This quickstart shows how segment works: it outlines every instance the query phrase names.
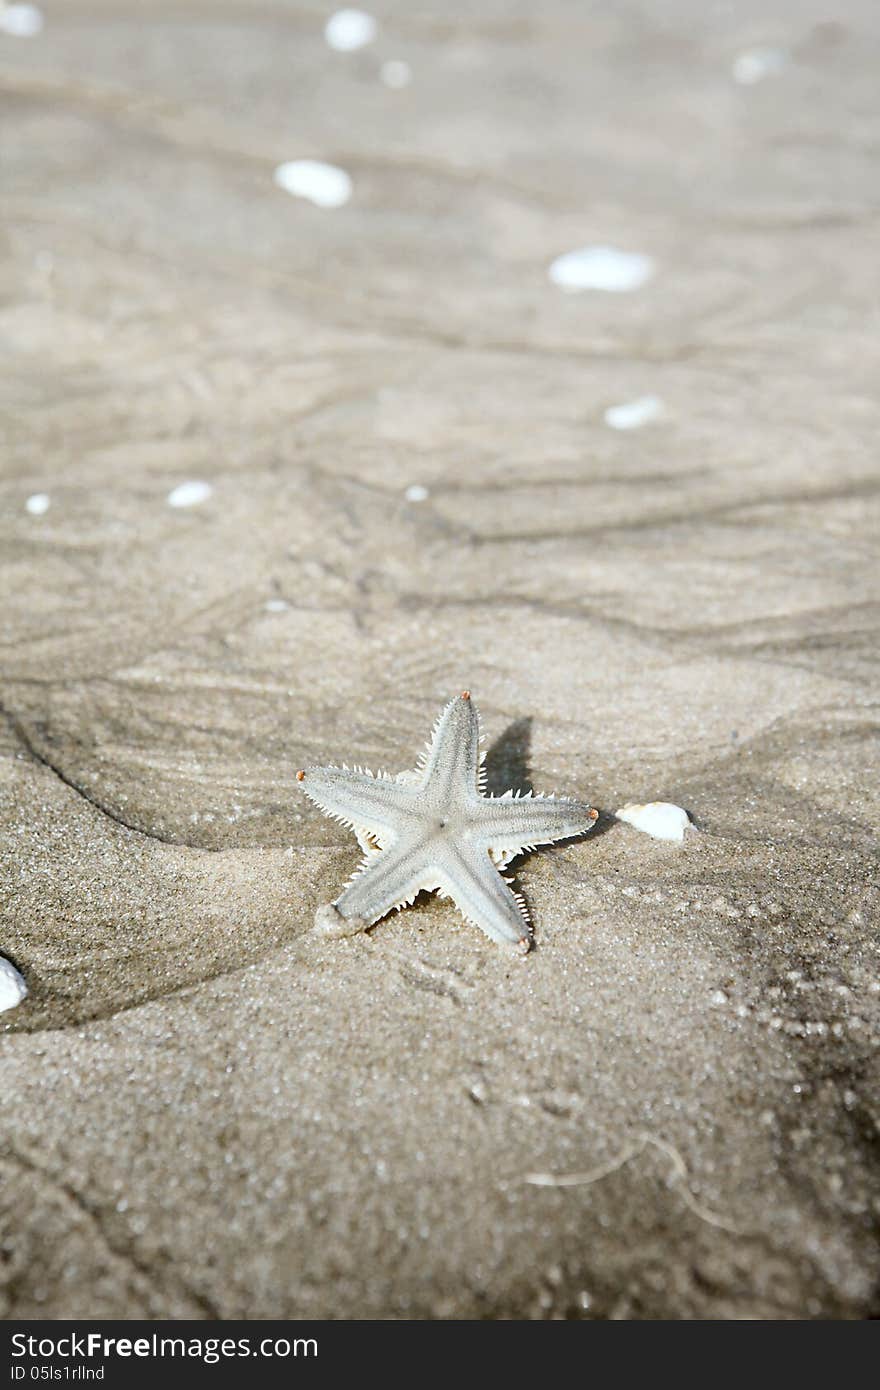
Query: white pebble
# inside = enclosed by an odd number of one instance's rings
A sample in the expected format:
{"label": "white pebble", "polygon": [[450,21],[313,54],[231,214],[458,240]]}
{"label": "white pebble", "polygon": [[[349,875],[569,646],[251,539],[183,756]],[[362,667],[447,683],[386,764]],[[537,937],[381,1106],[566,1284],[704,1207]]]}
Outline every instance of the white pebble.
{"label": "white pebble", "polygon": [[428,489],[421,484],[415,484],[408,487],[405,492],[406,501],[417,503],[426,500],[430,494]]}
{"label": "white pebble", "polygon": [[412,82],[412,72],[409,64],[402,60],[388,60],[382,64],[380,71],[380,80],[388,87],[395,90],[404,88]]}
{"label": "white pebble", "polygon": [[784,49],[764,47],[743,51],[733,62],[731,71],[734,79],[739,85],[754,85],[768,77],[777,75],[787,64],[788,56]]}
{"label": "white pebble", "polygon": [[43,15],[39,8],[33,4],[23,3],[13,3],[0,8],[0,31],[15,37],[34,37],[42,31],[44,24]]}
{"label": "white pebble", "polygon": [[685,829],[691,827],[692,823],[683,808],[673,804],[661,802],[628,805],[616,812],[616,818],[633,826],[654,838],[679,842],[683,840]]}
{"label": "white pebble", "polygon": [[25,506],[28,513],[33,516],[42,516],[48,511],[51,504],[51,500],[48,494],[42,493],[38,493],[30,496],[26,499]]}
{"label": "white pebble", "polygon": [[347,8],[335,12],[326,23],[324,33],[327,44],[336,51],[345,52],[355,51],[373,42],[378,34],[378,25],[376,19],[368,13],[354,8]]}
{"label": "white pebble", "polygon": [[290,608],[286,600],[279,598],[269,599],[265,604],[265,611],[272,613],[278,613],[286,611]]}
{"label": "white pebble", "polygon": [[0,957],[0,1012],[14,1008],[27,996],[28,990],[24,979],[17,969],[6,958]]}
{"label": "white pebble", "polygon": [[339,208],[349,201],[353,190],[352,180],[346,171],[338,167],[319,161],[304,159],[284,163],[275,168],[274,179],[277,186],[294,196],[306,199],[322,209]]}
{"label": "white pebble", "polygon": [[548,269],[549,278],[555,285],[569,292],[591,289],[617,293],[637,290],[653,276],[655,266],[651,257],[638,253],[632,253],[608,246],[589,246],[561,255],[552,262]]}
{"label": "white pebble", "polygon": [[619,430],[636,429],[662,415],[664,407],[661,399],[657,396],[649,395],[608,408],[604,413],[604,422],[612,428]]}
{"label": "white pebble", "polygon": [[177,508],[185,508],[200,504],[207,500],[213,494],[213,487],[205,481],[191,480],[183,483],[174,488],[167,496],[167,501],[170,506]]}

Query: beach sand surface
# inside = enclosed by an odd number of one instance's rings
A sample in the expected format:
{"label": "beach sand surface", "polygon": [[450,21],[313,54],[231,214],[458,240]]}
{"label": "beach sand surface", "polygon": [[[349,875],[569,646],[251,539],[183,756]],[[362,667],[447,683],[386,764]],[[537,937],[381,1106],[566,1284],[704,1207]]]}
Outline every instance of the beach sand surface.
{"label": "beach sand surface", "polygon": [[[376,40],[357,52],[334,52],[322,36],[332,5],[66,0],[31,38],[0,33],[0,347],[4,443],[0,477],[0,951],[25,975],[29,997],[0,1016],[0,1315],[11,1318],[857,1318],[880,1315],[878,820],[879,256],[880,12],[870,0],[757,4],[382,3]],[[433,898],[342,942],[317,939],[310,926],[359,862],[355,838],[305,800],[294,773],[312,762],[410,768],[442,704],[467,686],[483,714],[492,789],[532,787],[585,799],[603,811],[593,835],[516,861],[537,945],[513,959]],[[275,183],[277,165],[320,160],[350,175],[349,200],[322,208]],[[681,844],[659,842],[612,817],[627,802],[682,805],[696,824]],[[592,246],[563,273],[615,279],[619,288],[564,289],[553,262]]]}

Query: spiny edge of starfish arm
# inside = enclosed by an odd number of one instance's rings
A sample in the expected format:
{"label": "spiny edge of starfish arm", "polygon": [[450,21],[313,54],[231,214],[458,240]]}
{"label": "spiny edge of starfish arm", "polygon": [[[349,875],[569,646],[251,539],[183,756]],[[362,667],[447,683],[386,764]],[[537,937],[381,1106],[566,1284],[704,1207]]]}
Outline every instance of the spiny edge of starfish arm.
{"label": "spiny edge of starfish arm", "polygon": [[[302,790],[324,815],[335,820],[360,836],[360,832],[376,835],[387,827],[381,816],[375,818],[345,808],[346,791],[353,800],[356,796],[358,788],[368,792],[371,787],[403,788],[407,781],[384,770],[374,772],[365,766],[342,763],[307,767],[296,772],[296,780]],[[354,780],[349,783],[342,781],[342,795],[339,788],[329,788],[321,784],[321,774],[340,774],[343,780],[348,777],[365,779],[360,784]],[[373,808],[362,806],[360,810],[367,813]]]}
{"label": "spiny edge of starfish arm", "polygon": [[[482,723],[477,706],[471,702],[470,691],[463,691],[460,695],[447,702],[436,716],[429,735],[417,757],[417,770],[423,770],[433,749],[436,738],[446,718],[460,699],[470,702],[477,727],[479,745],[483,744],[485,735],[482,727]],[[485,759],[485,751],[481,750],[480,755],[481,766]]]}
{"label": "spiny edge of starfish arm", "polygon": [[522,893],[513,886],[515,882],[514,877],[501,874],[502,879],[510,888],[512,894],[518,905],[523,921],[526,933],[530,938],[532,931],[532,924],[527,903]]}
{"label": "spiny edge of starfish arm", "polygon": [[[485,796],[479,799],[485,818],[495,806],[511,813],[497,822],[493,829],[491,838],[486,843],[491,856],[500,867],[519,853],[529,853],[542,846],[586,834],[594,828],[599,815],[597,809],[575,799],[552,794],[508,791],[499,796]],[[542,810],[553,811],[568,817],[569,824],[541,823],[540,814]],[[475,822],[479,826],[481,818],[478,811]],[[517,826],[518,810],[523,818]]]}
{"label": "spiny edge of starfish arm", "polygon": [[352,828],[357,839],[359,845],[367,860],[373,860],[386,846],[381,836],[369,828],[354,824]]}
{"label": "spiny edge of starfish arm", "polygon": [[331,810],[324,806],[314,797],[309,798],[316,804],[326,818],[332,819],[355,833],[360,841],[360,835],[373,835],[377,833],[369,827],[364,826],[341,813]]}
{"label": "spiny edge of starfish arm", "polygon": [[[512,886],[513,880],[500,872],[489,856],[477,853],[460,862],[461,873],[442,874],[438,892],[452,900],[463,919],[477,928],[498,945],[525,954],[533,944],[532,927],[527,905],[521,893]],[[513,910],[520,929],[515,928],[508,914],[509,909]]]}
{"label": "spiny edge of starfish arm", "polygon": [[[337,901],[320,905],[316,911],[314,922],[315,929],[320,935],[330,938],[339,939],[365,932],[383,918],[412,905],[420,889],[375,918],[356,916],[346,917],[338,908]],[[480,931],[496,944],[525,955],[533,948],[534,941],[528,909],[522,894],[511,888],[511,892],[516,901],[523,923],[523,933],[517,942],[499,938],[488,933],[478,918],[462,910],[451,894],[436,887],[438,896],[450,902],[466,922]],[[510,884],[510,880],[505,878],[505,882]]]}
{"label": "spiny edge of starfish arm", "polygon": [[411,904],[421,891],[433,891],[439,886],[432,867],[413,859],[413,845],[405,839],[395,840],[379,853],[366,853],[333,901],[333,905],[343,918],[361,918],[368,927],[393,912]]}
{"label": "spiny edge of starfish arm", "polygon": [[411,905],[422,890],[421,886],[405,896],[398,902],[373,915],[345,915],[337,905],[347,889],[363,874],[373,867],[374,857],[366,857],[357,867],[333,902],[320,905],[315,913],[315,927],[321,935],[333,937],[342,937],[356,934],[367,930],[385,917]]}
{"label": "spiny edge of starfish arm", "polygon": [[423,750],[419,754],[419,760],[423,765],[431,751],[435,739],[445,719],[460,697],[455,697],[451,700],[447,701],[435,718],[427,740],[425,741]]}
{"label": "spiny edge of starfish arm", "polygon": [[435,775],[439,786],[448,785],[458,772],[468,772],[471,787],[478,781],[480,765],[483,759],[481,747],[483,736],[478,710],[471,700],[469,691],[463,691],[460,695],[447,702],[435,720],[427,743],[420,755],[417,770],[426,788],[434,784]]}
{"label": "spiny edge of starfish arm", "polygon": [[[350,887],[366,876],[381,875],[381,865],[376,855],[367,855],[357,866],[334,901],[319,908],[315,918],[315,926],[321,934],[337,937],[352,935],[369,929],[381,920],[412,905],[421,891],[434,892],[452,904],[464,920],[479,930],[496,944],[524,955],[530,951],[534,943],[528,907],[522,893],[513,887],[514,878],[498,873],[517,909],[523,927],[520,936],[515,940],[489,930],[479,914],[466,909],[450,885],[444,886],[431,874],[426,874],[396,901],[382,906],[380,910],[348,915],[340,907],[340,902]],[[492,865],[491,873],[497,873],[497,866]]]}
{"label": "spiny edge of starfish arm", "polygon": [[528,954],[534,944],[533,929],[526,902],[521,893],[511,887],[512,880],[501,874],[516,901],[523,923],[523,935],[515,942],[489,933],[481,921],[475,916],[465,911],[449,893],[440,892],[440,896],[451,900],[459,914],[469,925],[474,927],[495,944],[523,955]]}
{"label": "spiny edge of starfish arm", "polygon": [[397,776],[383,769],[375,771],[364,765],[356,764],[350,765],[344,762],[340,764],[330,764],[314,765],[298,770],[295,775],[298,782],[306,782],[309,776],[323,772],[337,772],[354,773],[371,778],[374,781],[381,781],[396,782]]}
{"label": "spiny edge of starfish arm", "polygon": [[555,793],[510,789],[498,795],[494,794],[486,795],[483,799],[490,802],[515,801],[537,801],[554,802],[577,807],[590,811],[595,811],[595,808],[589,807],[587,803],[579,801],[576,797],[565,796]]}

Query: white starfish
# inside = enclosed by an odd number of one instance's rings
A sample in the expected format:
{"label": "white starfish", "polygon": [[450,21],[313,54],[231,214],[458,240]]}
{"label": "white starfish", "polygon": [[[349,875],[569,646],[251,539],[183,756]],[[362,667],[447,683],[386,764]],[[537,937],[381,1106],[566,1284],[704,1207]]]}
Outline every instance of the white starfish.
{"label": "white starfish", "polygon": [[584,833],[592,827],[599,813],[584,803],[548,796],[507,792],[497,799],[486,795],[478,713],[467,690],[444,707],[415,772],[373,774],[364,768],[333,767],[313,768],[296,773],[307,795],[326,813],[354,829],[366,857],[335,903],[318,908],[315,924],[326,933],[347,934],[368,928],[391,910],[411,904],[421,890],[437,891],[453,900],[464,917],[495,941],[527,953],[532,943],[526,904],[498,871],[524,850]]}

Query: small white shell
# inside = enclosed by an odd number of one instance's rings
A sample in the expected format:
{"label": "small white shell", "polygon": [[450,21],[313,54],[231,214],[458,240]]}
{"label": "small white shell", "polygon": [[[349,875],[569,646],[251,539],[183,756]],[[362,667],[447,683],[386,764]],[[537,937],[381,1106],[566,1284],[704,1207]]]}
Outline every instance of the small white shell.
{"label": "small white shell", "polygon": [[213,494],[213,488],[209,483],[199,480],[190,480],[176,486],[168,495],[166,500],[169,505],[176,508],[185,508],[201,504]]}
{"label": "small white shell", "polygon": [[653,276],[655,268],[654,261],[648,256],[638,253],[630,253],[615,247],[597,245],[580,248],[556,257],[547,270],[551,281],[566,292],[596,290],[615,293],[630,292],[638,289]]}
{"label": "small white shell", "polygon": [[345,8],[334,13],[328,20],[324,29],[325,40],[330,47],[339,52],[353,52],[373,42],[378,34],[378,25],[376,20],[371,14],[355,8]]}
{"label": "small white shell", "polygon": [[744,51],[737,56],[732,65],[732,76],[739,85],[754,85],[768,77],[778,76],[788,64],[788,54],[784,49],[768,47],[764,47]]}
{"label": "small white shell", "polygon": [[25,980],[16,968],[6,958],[0,957],[0,1013],[15,1007],[27,996],[28,992]]}
{"label": "small white shell", "polygon": [[42,12],[36,5],[29,3],[11,3],[0,6],[0,31],[10,36],[25,38],[34,37],[42,31],[44,24]]}
{"label": "small white shell", "polygon": [[616,812],[616,818],[657,839],[682,842],[686,828],[693,828],[692,823],[684,809],[674,804],[662,802],[654,802],[645,804],[630,804]]}
{"label": "small white shell", "polygon": [[627,430],[636,429],[660,417],[663,413],[663,402],[658,396],[648,395],[610,407],[604,413],[604,421],[609,427],[619,430]]}
{"label": "small white shell", "polygon": [[333,209],[345,205],[352,196],[353,187],[351,177],[344,169],[316,160],[302,159],[285,162],[277,167],[274,174],[274,180],[277,186],[293,196],[304,199],[323,209]]}

